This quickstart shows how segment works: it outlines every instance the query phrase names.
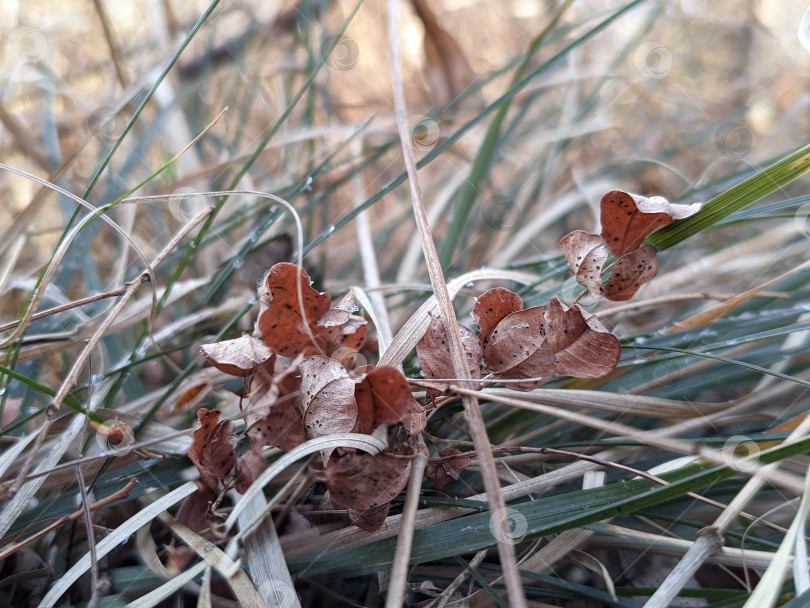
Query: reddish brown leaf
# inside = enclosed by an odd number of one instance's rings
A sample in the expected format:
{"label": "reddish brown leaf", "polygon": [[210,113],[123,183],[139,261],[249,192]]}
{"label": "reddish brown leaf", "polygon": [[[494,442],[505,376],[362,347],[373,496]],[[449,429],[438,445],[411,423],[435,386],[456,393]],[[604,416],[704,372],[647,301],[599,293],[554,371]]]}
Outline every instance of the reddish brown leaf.
{"label": "reddish brown leaf", "polygon": [[572,376],[580,378],[598,378],[606,375],[614,369],[621,355],[621,346],[617,338],[608,332],[595,319],[590,323],[584,317],[581,310],[576,305],[566,309],[557,297],[552,297],[545,314],[547,325],[547,339],[557,360],[557,366],[554,373],[557,376]]}
{"label": "reddish brown leaf", "polygon": [[[299,274],[297,268],[294,264],[284,262],[275,265],[270,269],[259,287],[260,310],[255,327],[255,335],[283,356],[293,358],[309,347],[315,347],[307,330],[329,310],[331,298],[328,294],[319,292],[311,287],[309,275],[303,270]],[[302,317],[297,288],[299,275],[301,284],[304,317]]]}
{"label": "reddish brown leaf", "polygon": [[[431,379],[454,378],[455,373],[450,356],[450,350],[445,325],[442,319],[432,317],[430,324],[424,335],[417,344],[416,351],[425,377]],[[483,356],[481,344],[474,332],[462,325],[458,325],[466,358],[470,377],[474,379],[480,378],[480,369],[479,364]],[[438,390],[428,389],[428,394],[434,396],[441,394]]]}
{"label": "reddish brown leaf", "polygon": [[[450,482],[459,478],[461,472],[471,464],[471,458],[459,450],[452,448],[445,448],[439,452],[436,459],[431,459],[427,465],[425,472],[425,476],[435,484],[437,490],[440,491]],[[459,455],[454,458],[446,458],[454,455]]]}
{"label": "reddish brown leaf", "polygon": [[304,394],[305,405],[304,418],[304,427],[307,437],[312,438],[329,434],[349,432],[353,429],[357,420],[358,410],[354,395],[355,384],[341,364],[333,359],[319,355],[306,357],[299,365],[301,373],[301,388]]}
{"label": "reddish brown leaf", "polygon": [[604,287],[605,296],[608,300],[617,301],[625,301],[631,299],[642,285],[656,276],[657,271],[656,255],[657,251],[652,245],[643,245],[638,249],[622,256],[617,260],[613,267],[612,273]]}
{"label": "reddish brown leaf", "polygon": [[645,213],[639,210],[637,204],[637,196],[618,190],[613,190],[603,196],[600,203],[602,229],[601,236],[610,252],[617,257],[638,249],[646,237],[655,230],[672,222],[673,218],[669,214],[662,212]]}
{"label": "reddish brown leaf", "polygon": [[393,367],[382,366],[371,369],[355,389],[355,397],[358,409],[358,417],[354,432],[369,433],[382,424],[393,424],[406,423],[412,435],[418,434],[423,428],[419,428],[419,418],[424,419],[424,412],[412,395],[406,380],[400,371]]}
{"label": "reddish brown leaf", "polygon": [[232,471],[236,463],[236,455],[231,441],[232,427],[229,421],[219,421],[220,411],[202,408],[197,412],[200,425],[193,434],[192,444],[187,452],[189,457],[198,469],[202,480],[212,489],[216,489],[219,481],[223,481]]}
{"label": "reddish brown leaf", "polygon": [[260,340],[250,335],[246,334],[239,338],[202,345],[201,350],[208,361],[222,372],[235,376],[244,377],[249,375],[255,367],[271,359],[274,355],[274,351]]}
{"label": "reddish brown leaf", "polygon": [[672,205],[663,197],[646,197],[617,190],[613,190],[603,196],[600,205],[602,229],[601,236],[611,253],[617,257],[638,249],[646,237],[655,230],[676,220],[683,219],[697,213],[701,207],[701,202],[690,205]]}
{"label": "reddish brown leaf", "polygon": [[581,230],[576,230],[563,237],[560,242],[560,247],[569,264],[571,271],[579,283],[585,286],[593,297],[600,297],[604,291],[601,278],[603,266],[608,257],[608,251],[601,237]]}
{"label": "reddish brown leaf", "polygon": [[401,444],[399,447],[408,453],[398,454],[382,452],[372,456],[364,452],[333,452],[325,472],[325,482],[335,502],[349,508],[361,511],[389,503],[404,489],[410,474],[414,451],[409,446]]}
{"label": "reddish brown leaf", "polygon": [[472,314],[480,330],[479,339],[485,347],[488,339],[492,331],[502,319],[511,313],[522,310],[523,306],[522,299],[516,293],[504,288],[497,287],[488,290],[479,296],[473,305]]}

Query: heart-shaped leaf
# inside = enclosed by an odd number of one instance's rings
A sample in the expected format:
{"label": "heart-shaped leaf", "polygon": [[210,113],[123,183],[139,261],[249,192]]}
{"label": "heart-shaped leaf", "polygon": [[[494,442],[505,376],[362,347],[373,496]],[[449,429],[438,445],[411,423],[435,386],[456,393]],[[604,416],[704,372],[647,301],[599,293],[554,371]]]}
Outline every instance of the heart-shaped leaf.
{"label": "heart-shaped leaf", "polygon": [[674,220],[683,219],[697,213],[701,207],[700,203],[689,205],[672,205],[663,197],[645,197],[617,190],[613,190],[603,196],[600,203],[600,212],[602,228],[601,237],[612,254],[618,257],[638,249],[646,237],[655,230],[668,224]]}
{"label": "heart-shaped leaf", "polygon": [[404,489],[410,474],[412,461],[415,455],[414,450],[405,444],[399,444],[398,448],[402,453],[381,452],[375,455],[362,452],[333,452],[325,471],[325,482],[334,501],[346,507],[361,511],[389,503]]}
{"label": "heart-shaped leaf", "polygon": [[642,285],[657,275],[656,249],[650,245],[642,245],[639,249],[630,252],[620,257],[613,266],[612,274],[604,286],[604,294],[608,300],[617,301],[625,301],[631,299]]}
{"label": "heart-shaped leaf", "polygon": [[490,335],[489,340],[484,346],[484,358],[487,368],[495,371],[499,379],[519,380],[526,378],[527,382],[511,382],[506,384],[509,388],[522,391],[532,390],[543,385],[553,376],[556,365],[555,355],[546,339],[547,325],[544,313],[546,307],[540,306],[511,313],[502,319]]}

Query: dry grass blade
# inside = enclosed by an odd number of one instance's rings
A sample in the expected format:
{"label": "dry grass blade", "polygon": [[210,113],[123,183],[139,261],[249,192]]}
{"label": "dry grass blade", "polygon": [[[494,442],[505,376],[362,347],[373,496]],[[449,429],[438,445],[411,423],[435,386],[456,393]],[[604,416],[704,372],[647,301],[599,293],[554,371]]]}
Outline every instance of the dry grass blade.
{"label": "dry grass blade", "polygon": [[[399,0],[388,0],[389,36],[392,60],[394,98],[399,136],[408,175],[414,216],[421,241],[429,275],[445,325],[450,348],[450,355],[456,376],[460,378],[469,378],[469,372],[455,313],[425,212],[412,151],[408,144],[409,136],[406,125],[406,113],[401,68],[399,15],[400,5]],[[476,396],[468,394],[462,398],[468,426],[479,455],[482,476],[491,512],[495,516],[504,513],[506,509],[489,443],[487,432],[479,407]],[[527,606],[519,574],[514,546],[499,536],[497,545],[511,605],[517,608]]]}

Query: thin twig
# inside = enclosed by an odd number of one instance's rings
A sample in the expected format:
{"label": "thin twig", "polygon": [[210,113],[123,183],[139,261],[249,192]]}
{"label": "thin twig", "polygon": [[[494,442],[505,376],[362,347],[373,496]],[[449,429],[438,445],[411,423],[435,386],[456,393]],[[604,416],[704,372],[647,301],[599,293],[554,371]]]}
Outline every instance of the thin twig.
{"label": "thin twig", "polygon": [[425,470],[429,457],[429,453],[423,438],[420,434],[417,439],[417,452],[413,463],[405,501],[403,507],[403,516],[401,522],[401,531],[399,535],[392,564],[389,586],[389,592],[386,598],[386,608],[399,608],[404,605],[407,579],[417,512],[421,495],[421,488]]}
{"label": "thin twig", "polygon": [[[421,241],[429,275],[445,325],[454,372],[457,377],[470,379],[469,373],[453,306],[427,219],[418,179],[417,170],[409,143],[410,139],[406,124],[406,109],[404,97],[401,66],[399,15],[400,4],[398,0],[388,0],[389,37],[393,78],[393,90],[397,124],[410,187],[414,216]],[[469,393],[461,396],[470,432],[481,459],[481,474],[492,516],[497,517],[504,513],[506,509],[493,457],[489,452],[489,440],[476,395]],[[524,608],[526,604],[514,548],[505,538],[497,538],[497,546],[507,588],[510,605],[514,608]]]}
{"label": "thin twig", "polygon": [[[126,287],[120,287],[115,289],[76,300],[36,313],[30,317],[29,321],[34,321],[55,314],[104,299],[121,295],[126,291]],[[17,320],[0,325],[0,332],[13,328],[19,325],[21,321]]]}

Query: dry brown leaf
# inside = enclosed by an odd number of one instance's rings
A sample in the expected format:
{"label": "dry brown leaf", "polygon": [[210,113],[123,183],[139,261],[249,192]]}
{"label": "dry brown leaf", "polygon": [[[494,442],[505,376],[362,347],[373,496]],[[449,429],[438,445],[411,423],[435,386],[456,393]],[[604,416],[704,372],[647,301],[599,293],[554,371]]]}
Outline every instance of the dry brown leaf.
{"label": "dry brown leaf", "polygon": [[426,422],[424,412],[418,402],[413,397],[404,375],[395,368],[387,366],[372,368],[356,386],[355,394],[358,410],[357,424],[355,425],[354,432],[369,434],[380,425],[404,423],[412,436],[422,431]]}
{"label": "dry brown leaf", "polygon": [[381,452],[375,455],[362,452],[334,452],[331,457],[324,472],[325,482],[334,501],[346,507],[360,511],[390,503],[402,490],[407,483],[415,453],[411,447],[401,443],[398,448],[406,453]]}
{"label": "dry brown leaf", "polygon": [[650,245],[642,245],[641,247],[622,256],[615,263],[610,277],[604,286],[604,294],[607,299],[613,301],[625,301],[631,299],[642,285],[657,275],[656,248]]}
{"label": "dry brown leaf", "polygon": [[[423,336],[417,344],[416,350],[425,379],[438,379],[453,378],[455,374],[450,354],[450,350],[444,321],[440,318],[435,318],[431,316],[431,322]],[[481,344],[476,334],[463,325],[459,325],[459,329],[470,378],[475,379],[480,378],[480,369],[479,364],[483,356]],[[442,392],[434,389],[427,389],[428,394],[432,396],[439,396]]]}
{"label": "dry brown leaf", "polygon": [[304,428],[308,439],[330,434],[350,432],[354,427],[357,420],[358,410],[354,395],[355,383],[341,364],[333,359],[319,355],[314,355],[304,359],[299,365],[301,376],[301,389],[304,394],[305,405],[304,416]]}
{"label": "dry brown leaf", "polygon": [[493,330],[502,319],[511,313],[522,310],[523,302],[519,295],[505,288],[498,287],[487,290],[476,299],[471,313],[479,328],[479,338],[485,348],[489,337]]}
{"label": "dry brown leaf", "polygon": [[601,237],[581,230],[576,230],[563,237],[559,244],[561,249],[569,264],[571,270],[578,282],[587,288],[592,297],[602,296],[604,292],[602,281],[602,269],[608,257],[609,253]]}
{"label": "dry brown leaf", "polygon": [[557,360],[554,376],[572,376],[580,378],[597,378],[605,376],[614,369],[621,355],[621,346],[617,338],[605,330],[594,317],[587,320],[577,305],[566,309],[555,295],[550,301],[545,314],[547,326],[547,339]]}
{"label": "dry brown leaf", "polygon": [[[464,453],[454,448],[445,448],[439,452],[436,459],[431,459],[428,463],[425,470],[425,476],[434,483],[437,490],[442,491],[447,484],[454,480],[458,480],[461,472],[471,464],[471,458]],[[447,456],[457,455],[457,457],[448,459]]]}
{"label": "dry brown leaf", "polygon": [[255,367],[268,361],[274,356],[274,351],[263,342],[253,336],[246,334],[239,338],[201,345],[201,350],[208,362],[224,373],[240,377],[248,376]]}
{"label": "dry brown leaf", "polygon": [[[312,288],[308,274],[302,270],[299,275],[296,265],[284,262],[274,265],[268,272],[261,283],[258,292],[260,304],[260,311],[255,324],[255,336],[285,357],[293,358],[308,348],[316,348],[307,330],[329,310],[331,297]],[[301,317],[301,306],[298,299],[297,285],[300,276],[305,317]]]}
{"label": "dry brown leaf", "polygon": [[201,408],[198,412],[199,427],[193,433],[192,444],[187,452],[189,457],[198,469],[202,480],[213,489],[217,489],[218,483],[230,475],[236,464],[236,454],[231,440],[232,436],[232,426],[229,420],[219,421],[221,410]]}
{"label": "dry brown leaf", "polygon": [[600,211],[602,228],[601,236],[611,253],[617,257],[638,249],[648,235],[657,229],[670,223],[674,220],[686,218],[698,212],[702,206],[699,202],[689,205],[673,205],[662,197],[645,197],[617,190],[613,190],[603,196],[600,203]]}

